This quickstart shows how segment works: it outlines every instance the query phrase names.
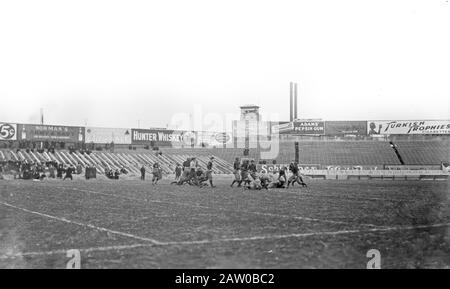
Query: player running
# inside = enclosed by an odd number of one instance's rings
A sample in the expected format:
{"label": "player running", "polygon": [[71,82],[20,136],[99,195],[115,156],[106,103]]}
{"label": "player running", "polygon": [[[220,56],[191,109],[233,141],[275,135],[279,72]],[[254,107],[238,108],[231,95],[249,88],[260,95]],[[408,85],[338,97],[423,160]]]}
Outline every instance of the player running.
{"label": "player running", "polygon": [[288,180],[287,187],[288,189],[291,183],[292,185],[293,187],[295,183],[296,182],[304,187],[307,187],[306,182],[305,184],[299,172],[298,164],[294,161],[292,161],[289,166],[289,170],[290,170],[292,174]]}
{"label": "player running", "polygon": [[157,162],[153,164],[153,168],[152,175],[153,173],[152,184],[155,185],[156,185],[159,180],[162,179],[162,172],[158,162],[157,164]]}

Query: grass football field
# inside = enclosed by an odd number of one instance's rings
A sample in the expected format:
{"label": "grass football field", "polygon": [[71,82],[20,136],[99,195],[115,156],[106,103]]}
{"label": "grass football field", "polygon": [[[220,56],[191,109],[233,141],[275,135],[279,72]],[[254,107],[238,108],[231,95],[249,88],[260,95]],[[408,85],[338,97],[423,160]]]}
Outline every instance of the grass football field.
{"label": "grass football field", "polygon": [[229,180],[217,180],[215,189],[170,185],[168,179],[153,187],[150,181],[124,180],[78,180],[71,181],[48,181],[0,180],[0,268],[65,268],[68,261],[67,250],[79,249],[82,268],[367,268],[367,250],[376,249],[381,253],[381,268],[450,268],[450,218],[449,181],[309,181],[309,189],[292,188],[255,191],[231,188]]}

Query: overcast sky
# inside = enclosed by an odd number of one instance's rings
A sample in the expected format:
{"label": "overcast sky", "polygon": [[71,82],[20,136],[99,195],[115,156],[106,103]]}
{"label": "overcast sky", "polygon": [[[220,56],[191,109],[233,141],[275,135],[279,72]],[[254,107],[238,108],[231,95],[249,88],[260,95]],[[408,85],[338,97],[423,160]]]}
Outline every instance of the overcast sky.
{"label": "overcast sky", "polygon": [[281,119],[289,119],[289,81],[299,82],[299,117],[331,120],[402,119],[448,119],[450,92],[450,8],[448,0],[300,1],[216,1],[212,0],[116,1],[24,1],[0,1],[0,121],[39,123],[39,108],[44,107],[46,123],[114,127],[137,127],[139,119],[141,127],[165,127],[177,112],[192,113],[194,105],[200,105],[203,113],[238,114],[240,105],[252,103],[259,104],[264,115],[278,114]]}

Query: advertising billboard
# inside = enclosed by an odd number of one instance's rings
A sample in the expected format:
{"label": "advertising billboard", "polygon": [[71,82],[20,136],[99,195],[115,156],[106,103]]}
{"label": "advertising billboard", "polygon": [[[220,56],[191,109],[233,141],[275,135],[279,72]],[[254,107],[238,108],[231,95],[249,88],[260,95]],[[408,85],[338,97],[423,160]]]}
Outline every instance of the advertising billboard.
{"label": "advertising billboard", "polygon": [[306,135],[324,135],[325,131],[325,128],[324,121],[306,120],[295,120],[293,124],[293,134]]}
{"label": "advertising billboard", "polygon": [[326,121],[325,124],[325,135],[366,135],[367,133],[367,122],[365,121]]}
{"label": "advertising billboard", "polygon": [[[288,168],[290,164],[258,164],[257,167],[258,172],[263,173],[278,173],[282,167]],[[319,164],[298,164],[298,167],[300,171],[305,170],[317,170],[321,169],[321,165]]]}
{"label": "advertising billboard", "polygon": [[8,140],[6,141],[13,140],[17,140],[17,124],[13,123],[6,123],[0,122],[0,140]]}
{"label": "advertising billboard", "polygon": [[324,135],[325,131],[325,122],[320,120],[296,120],[292,122],[280,123],[276,125],[272,125],[271,129],[273,134],[278,134],[276,133],[282,134],[305,135]]}
{"label": "advertising billboard", "polygon": [[231,134],[232,133],[220,132],[198,132],[197,135],[197,145],[199,146],[203,145],[209,147],[222,147],[227,144],[231,145],[233,140]]}
{"label": "advertising billboard", "polygon": [[19,124],[19,138],[23,140],[38,141],[50,141],[73,142],[84,142],[84,127],[61,126],[57,125],[45,125],[23,124]]}
{"label": "advertising billboard", "polygon": [[292,122],[281,122],[277,124],[271,126],[271,132],[274,134],[292,133],[294,126]]}
{"label": "advertising billboard", "polygon": [[415,120],[397,121],[367,121],[367,135],[382,135],[399,134],[403,135],[418,134],[450,134],[450,120]]}
{"label": "advertising billboard", "polygon": [[111,143],[118,144],[132,144],[131,137],[131,129],[113,128],[86,127],[85,132],[85,143],[92,143],[107,144]]}
{"label": "advertising billboard", "polygon": [[169,146],[190,145],[195,138],[195,132],[183,131],[166,130],[158,129],[131,129],[131,138],[132,144],[141,144],[159,146]]}

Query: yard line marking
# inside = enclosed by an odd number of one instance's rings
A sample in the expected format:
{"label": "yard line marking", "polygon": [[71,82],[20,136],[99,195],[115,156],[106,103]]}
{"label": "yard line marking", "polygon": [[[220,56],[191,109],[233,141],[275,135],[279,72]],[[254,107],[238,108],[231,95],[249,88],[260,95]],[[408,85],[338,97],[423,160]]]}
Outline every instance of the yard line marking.
{"label": "yard line marking", "polygon": [[408,226],[403,226],[391,227],[377,228],[362,230],[349,230],[331,231],[321,232],[301,233],[297,233],[282,235],[275,235],[259,236],[236,238],[228,238],[212,240],[183,241],[177,242],[168,242],[164,245],[188,245],[205,244],[227,242],[243,242],[247,241],[268,240],[278,239],[295,238],[307,237],[312,236],[332,236],[348,234],[362,233],[381,232],[396,231],[411,230],[426,229],[444,227],[449,227],[450,223],[441,223],[437,224],[428,225]]}
{"label": "yard line marking", "polygon": [[[142,247],[150,247],[154,245],[147,243],[143,244],[139,244],[121,245],[103,246],[99,247],[81,248],[76,248],[78,251],[88,253],[91,252],[96,252],[116,250],[121,250],[137,248]],[[24,257],[31,256],[41,256],[50,255],[65,254],[69,249],[56,249],[58,250],[42,251],[35,251],[19,253],[0,255],[0,259],[11,259]]]}
{"label": "yard line marking", "polygon": [[391,198],[373,197],[369,197],[349,196],[334,194],[335,195],[329,194],[314,194],[316,193],[297,191],[299,192],[291,191],[273,190],[269,193],[274,193],[272,192],[283,194],[287,194],[299,196],[315,197],[332,198],[337,198],[341,199],[343,198],[351,200],[363,201],[367,200],[368,201],[374,200],[375,201],[380,201],[399,202],[407,202],[411,200],[405,199]]}
{"label": "yard line marking", "polygon": [[112,234],[118,235],[135,239],[137,240],[149,242],[155,245],[159,245],[162,243],[150,238],[141,237],[133,234],[112,230],[105,228],[97,226],[91,224],[74,221],[64,218],[46,214],[30,210],[20,207],[4,202],[0,201],[0,204],[9,207],[29,213],[59,221],[77,225],[79,226],[86,227],[100,231],[106,232]]}
{"label": "yard line marking", "polygon": [[[275,239],[298,238],[314,236],[332,236],[350,234],[377,232],[399,231],[406,230],[415,230],[436,228],[445,227],[449,227],[450,223],[438,223],[438,224],[410,226],[401,226],[381,228],[377,228],[362,230],[346,230],[321,232],[301,233],[282,235],[273,235],[236,238],[228,238],[212,240],[183,241],[163,242],[158,242],[158,244],[151,244],[147,243],[141,244],[121,245],[98,247],[85,248],[77,249],[83,252],[109,251],[114,250],[124,250],[142,247],[154,247],[155,245],[162,246],[185,245],[196,245],[227,242],[244,242],[248,241],[271,240]],[[59,249],[59,250],[31,252],[18,253],[12,254],[0,255],[0,260],[5,259],[19,258],[26,256],[36,256],[60,254],[66,253],[68,249]]]}
{"label": "yard line marking", "polygon": [[[63,188],[87,193],[103,195],[106,196],[121,199],[132,200],[144,202],[161,203],[173,204],[178,205],[199,208],[218,210],[229,212],[241,213],[245,213],[257,215],[275,217],[293,219],[311,221],[317,222],[321,222],[333,224],[350,225],[354,225],[356,223],[342,221],[338,221],[328,220],[313,218],[298,216],[293,215],[293,216],[271,213],[267,213],[251,211],[245,211],[235,210],[217,207],[212,207],[200,205],[195,205],[186,203],[178,202],[167,201],[157,200],[148,200],[137,198],[121,196],[100,192],[89,190],[80,189],[74,188]],[[381,228],[385,228],[385,226],[363,223],[361,224],[356,224],[357,225],[370,227]]]}

